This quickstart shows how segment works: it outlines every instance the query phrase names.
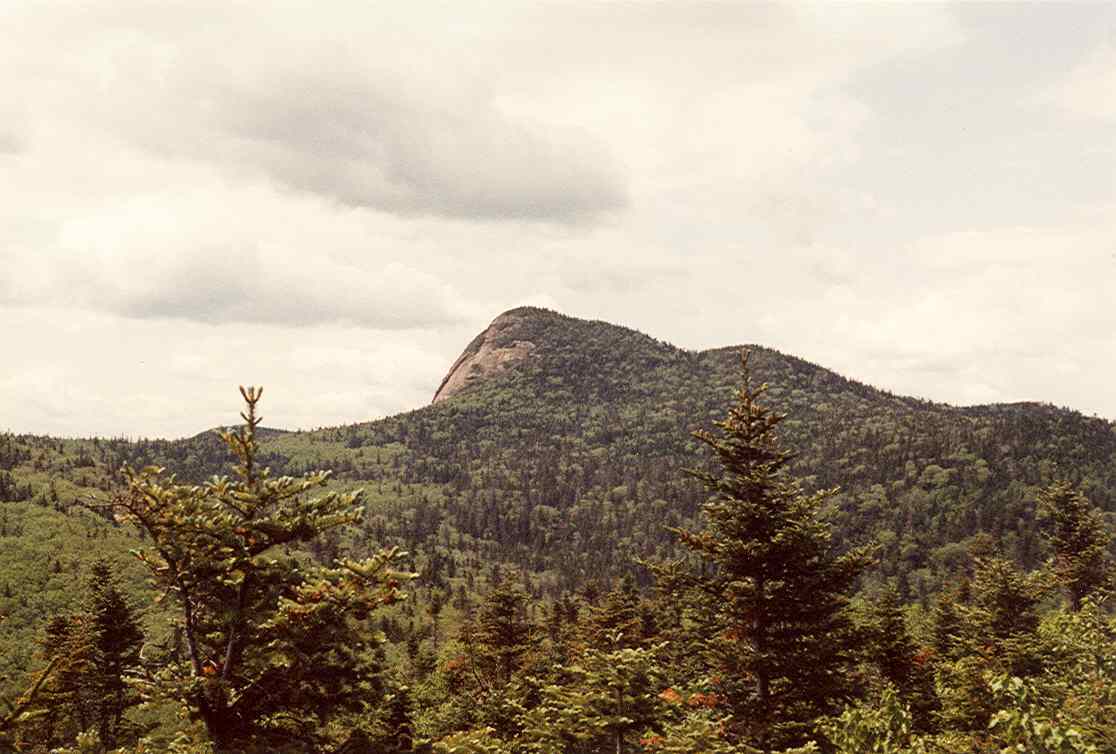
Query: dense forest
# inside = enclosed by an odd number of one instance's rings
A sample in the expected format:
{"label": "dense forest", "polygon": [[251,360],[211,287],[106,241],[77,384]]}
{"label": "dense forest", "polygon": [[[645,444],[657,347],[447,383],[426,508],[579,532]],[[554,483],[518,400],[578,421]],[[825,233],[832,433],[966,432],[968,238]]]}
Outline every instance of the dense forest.
{"label": "dense forest", "polygon": [[379,421],[301,433],[265,429],[255,412],[258,393],[245,390],[247,424],[178,441],[78,440],[0,434],[0,697],[0,748],[28,751],[619,752],[1116,751],[1116,629],[1109,605],[1116,484],[1116,428],[1106,421],[1038,403],[959,408],[889,394],[792,357],[754,346],[742,373],[739,347],[689,353],[628,329],[520,308],[502,315],[463,353],[432,406]]}

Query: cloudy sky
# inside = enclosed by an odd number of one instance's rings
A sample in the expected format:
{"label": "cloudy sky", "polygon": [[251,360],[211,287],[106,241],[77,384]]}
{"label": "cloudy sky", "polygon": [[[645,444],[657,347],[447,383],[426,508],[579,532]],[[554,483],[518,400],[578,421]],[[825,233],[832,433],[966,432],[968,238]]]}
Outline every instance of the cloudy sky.
{"label": "cloudy sky", "polygon": [[961,404],[1040,399],[1116,420],[1116,5],[742,4],[673,2],[351,3],[117,0],[0,2],[0,245],[0,431],[177,437],[235,420],[238,383],[264,383],[268,425],[306,428],[364,420],[421,406],[469,339],[502,310],[528,303],[631,326],[689,349],[752,342],[776,347],[893,391]]}

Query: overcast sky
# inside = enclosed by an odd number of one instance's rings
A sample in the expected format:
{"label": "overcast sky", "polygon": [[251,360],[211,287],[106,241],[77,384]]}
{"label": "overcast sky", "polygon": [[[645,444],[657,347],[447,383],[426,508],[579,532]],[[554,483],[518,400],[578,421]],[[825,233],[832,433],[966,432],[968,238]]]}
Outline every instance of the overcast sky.
{"label": "overcast sky", "polygon": [[236,419],[238,383],[264,384],[268,425],[307,428],[366,420],[424,405],[465,344],[502,310],[528,303],[627,325],[690,349],[751,342],[775,347],[892,391],[960,404],[1040,399],[1116,420],[1116,5],[577,3],[207,2],[17,0],[0,5],[0,430],[67,435],[184,436]]}

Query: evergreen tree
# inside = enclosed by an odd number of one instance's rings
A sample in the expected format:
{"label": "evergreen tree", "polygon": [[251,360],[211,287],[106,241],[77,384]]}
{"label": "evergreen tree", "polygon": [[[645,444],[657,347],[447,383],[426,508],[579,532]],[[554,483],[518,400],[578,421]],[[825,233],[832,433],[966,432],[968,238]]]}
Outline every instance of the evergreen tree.
{"label": "evergreen tree", "polygon": [[976,557],[968,602],[954,602],[952,610],[941,614],[949,624],[948,656],[935,668],[942,707],[939,715],[945,727],[968,732],[986,731],[996,708],[996,695],[989,679],[997,676],[1031,677],[1041,670],[1041,657],[1046,651],[1038,631],[1039,623],[1038,604],[1043,596],[1042,584],[1035,576],[1022,573],[1015,564],[1002,556],[995,554]]}
{"label": "evergreen tree", "polygon": [[589,616],[586,628],[587,639],[592,646],[603,650],[621,647],[629,648],[641,646],[645,643],[643,633],[644,626],[640,609],[639,595],[631,578],[627,576],[616,589],[612,590],[604,596],[599,606],[589,608]]}
{"label": "evergreen tree", "polygon": [[460,628],[459,639],[464,649],[464,671],[459,675],[465,687],[457,689],[458,717],[491,728],[506,737],[513,736],[518,725],[516,719],[527,699],[534,691],[528,668],[534,668],[542,659],[542,654],[536,651],[540,643],[540,631],[527,615],[528,600],[525,593],[509,581],[500,579],[485,597],[472,617],[467,617]]}
{"label": "evergreen tree", "polygon": [[622,647],[617,632],[612,650],[588,649],[565,671],[562,683],[545,685],[541,690],[539,704],[522,716],[516,751],[544,754],[560,751],[574,753],[606,752],[618,754],[638,751],[640,735],[666,718],[664,700],[659,696],[665,685],[656,655],[661,647],[641,648]]}
{"label": "evergreen tree", "polygon": [[46,712],[40,704],[44,687],[56,670],[59,660],[54,658],[34,676],[26,691],[13,700],[0,696],[3,707],[0,711],[0,751],[14,750],[23,730],[30,724],[37,722]]}
{"label": "evergreen tree", "polygon": [[705,528],[699,531],[679,530],[681,541],[702,563],[698,572],[678,562],[657,568],[663,587],[689,606],[710,672],[716,677],[733,716],[733,730],[737,738],[766,752],[806,741],[814,732],[814,720],[833,711],[846,695],[846,671],[850,663],[852,647],[847,597],[868,559],[862,550],[839,554],[831,541],[830,529],[820,518],[820,508],[832,490],[807,495],[785,469],[793,454],[782,447],[775,432],[785,416],[769,411],[759,401],[767,387],[752,388],[744,355],[744,381],[727,416],[714,424],[720,432],[695,431],[694,436],[712,450],[720,470],[692,472],[713,495],[704,506]]}
{"label": "evergreen tree", "polygon": [[930,670],[920,658],[924,660],[907,626],[904,608],[900,602],[897,588],[887,588],[871,606],[870,623],[868,627],[869,658],[876,667],[881,677],[897,691],[909,707],[914,722],[921,731],[929,729],[937,701],[933,686],[933,676]]}
{"label": "evergreen tree", "polygon": [[903,609],[899,601],[898,592],[893,588],[887,588],[872,606],[871,649],[876,663],[882,676],[900,691],[909,688],[912,683],[915,672],[915,661],[916,648],[907,630]]}
{"label": "evergreen tree", "polygon": [[961,614],[961,606],[968,600],[969,584],[965,579],[960,585],[939,595],[933,606],[930,617],[930,635],[931,647],[938,658],[948,658],[956,656],[963,648],[963,639],[964,623]]}
{"label": "evergreen tree", "polygon": [[476,661],[483,669],[484,675],[491,680],[491,687],[504,686],[511,682],[514,675],[526,662],[528,654],[538,642],[536,626],[528,620],[526,615],[527,597],[521,590],[505,580],[497,584],[479,607],[474,636],[478,646]]}
{"label": "evergreen tree", "polygon": [[91,730],[106,747],[115,748],[120,739],[124,711],[137,701],[125,682],[125,675],[136,670],[143,637],[134,614],[117,588],[104,561],[95,561],[89,580],[84,609],[77,613],[55,615],[47,622],[41,642],[43,658],[51,663],[54,670],[41,686],[34,723],[25,727],[24,738],[42,747],[72,742],[83,732]]}
{"label": "evergreen tree", "polygon": [[56,670],[41,691],[44,714],[37,720],[32,738],[46,745],[71,741],[80,733],[93,726],[97,718],[98,694],[96,639],[90,615],[84,613],[53,616],[46,625],[42,642],[42,657],[57,664]]}
{"label": "evergreen tree", "polygon": [[397,686],[387,700],[387,715],[385,721],[386,734],[378,750],[384,754],[399,754],[413,750],[414,727],[413,720],[413,708],[408,687],[404,686]]}
{"label": "evergreen tree", "polygon": [[1113,585],[1113,567],[1108,554],[1112,536],[1107,529],[1100,511],[1091,505],[1087,498],[1069,482],[1056,482],[1041,492],[1038,498],[1038,510],[1046,525],[1046,533],[1054,551],[1053,569],[1065,589],[1073,611],[1079,611],[1085,597],[1111,589]]}
{"label": "evergreen tree", "polygon": [[95,671],[89,680],[95,692],[96,728],[102,743],[108,748],[114,748],[119,741],[123,716],[126,709],[138,701],[125,680],[125,675],[138,668],[143,637],[135,612],[120,592],[107,562],[99,559],[92,564],[89,585],[88,625],[92,635],[92,644],[95,660]]}
{"label": "evergreen tree", "polygon": [[345,716],[360,716],[377,703],[374,680],[379,671],[369,631],[361,625],[377,607],[398,601],[400,581],[411,576],[393,570],[401,554],[392,548],[363,561],[342,561],[331,568],[314,564],[292,552],[325,532],[360,521],[359,492],[328,491],[314,498],[307,494],[327,484],[328,472],[276,478],[260,465],[256,433],[261,389],[241,388],[246,405],[243,428],[219,433],[236,458],[235,478],[215,477],[201,485],[183,485],[157,467],[125,472],[129,486],[112,501],[117,516],[141,529],[152,545],[139,553],[160,593],[175,606],[174,623],[184,642],[183,657],[168,656],[161,667],[141,687],[147,699],[178,702],[202,723],[217,752],[257,749],[319,751],[332,749],[345,734]]}

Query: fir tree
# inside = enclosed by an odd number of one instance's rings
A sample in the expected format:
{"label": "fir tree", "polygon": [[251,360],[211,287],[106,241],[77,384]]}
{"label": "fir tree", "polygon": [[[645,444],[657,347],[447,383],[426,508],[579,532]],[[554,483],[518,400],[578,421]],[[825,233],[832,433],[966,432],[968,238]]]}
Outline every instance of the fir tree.
{"label": "fir tree", "polygon": [[931,648],[937,657],[948,658],[956,656],[963,648],[963,620],[961,614],[961,606],[968,598],[969,585],[966,579],[961,585],[939,595],[933,606],[930,617],[930,634]]}
{"label": "fir tree", "polygon": [[46,666],[35,675],[27,689],[14,700],[0,696],[3,707],[0,711],[0,751],[13,750],[24,728],[40,719],[46,713],[40,704],[45,685],[52,677],[60,661],[56,658],[49,661]]}
{"label": "fir tree", "polygon": [[99,559],[92,565],[90,574],[88,616],[96,667],[89,681],[95,689],[96,727],[101,742],[109,749],[116,747],[120,736],[122,720],[125,711],[137,701],[124,676],[138,668],[143,637],[135,611],[120,592],[107,562]]}
{"label": "fir tree", "polygon": [[871,633],[873,658],[884,678],[901,691],[910,687],[914,674],[916,649],[907,629],[903,609],[900,603],[898,592],[893,587],[884,590],[880,596],[872,605],[872,618]]}
{"label": "fir tree", "polygon": [[328,568],[287,553],[328,531],[360,521],[358,492],[328,491],[314,498],[307,494],[327,484],[328,472],[277,478],[260,465],[256,429],[261,420],[256,411],[262,390],[241,388],[246,405],[243,428],[219,433],[237,460],[234,479],[216,476],[202,485],[183,485],[157,467],[125,472],[129,486],[112,501],[117,516],[141,529],[152,544],[139,553],[162,597],[174,606],[174,623],[185,645],[181,657],[170,656],[141,686],[146,699],[176,701],[202,722],[217,752],[251,749],[324,751],[336,745],[346,715],[359,716],[378,703],[372,691],[378,670],[369,630],[361,626],[375,608],[400,600],[400,581],[410,577],[393,569],[401,554],[392,548],[363,561],[342,561]]}
{"label": "fir tree", "polygon": [[108,565],[104,560],[94,561],[88,580],[84,609],[77,613],[55,615],[47,622],[41,644],[43,658],[56,663],[56,669],[41,690],[42,713],[36,720],[29,737],[38,743],[49,746],[73,741],[83,731],[93,731],[104,746],[114,748],[121,742],[124,712],[138,701],[124,678],[137,670],[143,638],[135,613],[117,588]]}
{"label": "fir tree", "polygon": [[563,683],[543,686],[539,704],[522,716],[516,751],[542,754],[552,752],[605,752],[621,754],[640,750],[639,739],[642,733],[665,719],[665,704],[659,693],[666,687],[656,656],[661,647],[639,648],[622,647],[620,633],[616,633],[611,650],[588,648],[572,665],[565,669]]}
{"label": "fir tree", "polygon": [[479,646],[478,664],[482,666],[493,687],[504,686],[511,682],[514,675],[526,662],[528,654],[537,643],[537,629],[526,617],[527,596],[508,581],[502,581],[493,588],[479,608],[476,620],[475,640]]}
{"label": "fir tree", "polygon": [[590,644],[601,650],[642,646],[644,642],[639,595],[631,578],[626,577],[617,588],[606,594],[598,607],[590,607],[586,630],[587,638]]}
{"label": "fir tree", "polygon": [[384,725],[386,733],[379,750],[386,754],[394,754],[412,751],[414,734],[413,707],[408,686],[397,686],[390,695],[387,701],[387,714]]}
{"label": "fir tree", "polygon": [[70,741],[95,723],[97,715],[98,691],[96,639],[90,616],[85,613],[54,615],[46,625],[42,642],[42,657],[57,664],[56,670],[43,688],[42,695],[44,713],[38,720],[32,738],[47,745]]}
{"label": "fir tree", "polygon": [[1080,610],[1084,598],[1110,589],[1113,585],[1113,568],[1107,551],[1113,536],[1107,530],[1101,512],[1092,506],[1086,497],[1068,482],[1056,482],[1041,492],[1038,498],[1038,510],[1046,525],[1047,536],[1054,550],[1053,569],[1065,589],[1073,612]]}
{"label": "fir tree", "polygon": [[807,495],[785,468],[794,455],[782,447],[775,432],[785,416],[769,411],[759,401],[767,387],[752,388],[744,355],[744,381],[727,416],[714,424],[720,432],[695,431],[694,436],[712,451],[720,468],[714,471],[691,471],[713,495],[704,506],[705,529],[678,531],[681,541],[701,562],[697,572],[678,562],[657,568],[663,587],[688,605],[710,673],[715,676],[733,716],[733,729],[737,738],[766,752],[809,740],[818,717],[833,712],[846,695],[846,673],[852,648],[847,596],[868,560],[863,550],[839,554],[832,543],[829,526],[821,520],[820,509],[832,490]]}
{"label": "fir tree", "polygon": [[898,589],[888,587],[871,606],[869,632],[869,657],[878,670],[883,679],[895,689],[909,706],[913,721],[920,730],[930,729],[931,717],[937,705],[933,685],[933,676],[924,662],[927,656],[921,655],[907,626],[904,608],[900,603]]}
{"label": "fir tree", "polygon": [[974,558],[974,572],[967,602],[954,602],[951,609],[942,613],[943,628],[948,625],[948,655],[936,667],[937,685],[941,699],[940,718],[946,728],[971,732],[985,731],[997,706],[990,678],[998,675],[1025,678],[1033,676],[1041,670],[1041,657],[1046,652],[1038,632],[1039,622],[1038,605],[1043,595],[1042,585],[1036,576],[1022,573],[1015,564],[1001,555],[989,554]]}

